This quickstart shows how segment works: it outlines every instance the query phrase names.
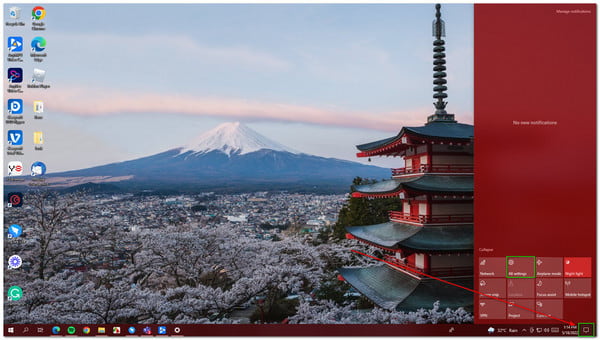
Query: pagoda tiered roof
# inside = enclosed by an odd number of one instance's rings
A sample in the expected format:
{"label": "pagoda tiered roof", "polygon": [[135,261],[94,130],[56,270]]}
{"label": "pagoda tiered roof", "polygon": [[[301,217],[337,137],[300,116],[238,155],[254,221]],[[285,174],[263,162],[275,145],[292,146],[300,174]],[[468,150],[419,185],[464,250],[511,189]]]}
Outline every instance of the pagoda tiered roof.
{"label": "pagoda tiered roof", "polygon": [[[380,307],[390,310],[416,310],[422,308],[432,308],[435,301],[440,301],[440,308],[455,308],[468,306],[473,304],[472,292],[432,279],[422,279],[385,265],[361,268],[340,268],[339,271],[342,277],[352,286]],[[472,278],[452,279],[455,283],[472,289]]]}
{"label": "pagoda tiered roof", "polygon": [[400,195],[400,193],[414,194],[425,193],[435,193],[438,195],[450,194],[448,195],[466,195],[471,196],[473,192],[473,176],[441,175],[435,175],[423,174],[423,176],[402,178],[395,178],[370,184],[356,186],[355,190],[352,194],[353,197],[394,197]]}
{"label": "pagoda tiered roof", "polygon": [[[355,186],[352,197],[397,197],[404,201],[402,211],[390,211],[390,222],[373,225],[346,227],[348,237],[393,253],[384,255],[387,264],[361,268],[342,268],[338,269],[344,280],[380,307],[390,310],[416,310],[422,308],[432,308],[435,302],[439,300],[441,309],[473,306],[473,297],[470,291],[447,283],[451,282],[469,289],[473,289],[473,269],[470,257],[473,251],[473,216],[472,212],[473,186],[473,166],[472,162],[474,129],[473,125],[460,123],[455,120],[455,114],[446,112],[447,84],[445,42],[442,38],[445,34],[445,25],[441,17],[441,5],[436,4],[436,18],[433,24],[433,66],[433,93],[435,111],[427,117],[426,125],[415,127],[403,127],[396,136],[356,146],[358,150],[357,157],[368,157],[382,155],[404,157],[408,164],[404,168],[392,169],[392,179],[364,185]],[[436,281],[432,276],[442,277],[449,282]],[[438,259],[442,253],[445,259]]]}
{"label": "pagoda tiered roof", "polygon": [[459,123],[437,122],[432,122],[423,126],[417,127],[403,127],[398,135],[388,138],[355,146],[359,149],[358,157],[364,157],[397,153],[402,152],[410,146],[426,143],[468,145],[471,141],[474,134],[474,130],[473,125]]}
{"label": "pagoda tiered roof", "polygon": [[426,226],[426,227],[394,222],[388,222],[380,224],[364,226],[345,227],[346,231],[356,238],[360,240],[392,251],[398,249],[404,249],[423,252],[436,253],[469,251],[473,251],[473,224],[432,226]]}

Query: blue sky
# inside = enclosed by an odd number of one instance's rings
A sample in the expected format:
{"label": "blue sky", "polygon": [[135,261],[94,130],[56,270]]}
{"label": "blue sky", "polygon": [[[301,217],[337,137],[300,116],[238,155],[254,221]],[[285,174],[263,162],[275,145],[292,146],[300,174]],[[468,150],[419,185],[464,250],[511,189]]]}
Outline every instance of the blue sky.
{"label": "blue sky", "polygon": [[[268,137],[300,151],[323,156],[356,160],[354,145],[395,135],[403,125],[421,125],[432,111],[432,47],[431,24],[434,18],[433,4],[341,5],[266,4],[258,5],[69,5],[47,4],[46,32],[33,34],[29,27],[5,29],[5,35],[22,34],[26,40],[41,34],[48,40],[46,60],[42,63],[47,72],[46,80],[52,87],[49,91],[25,90],[24,100],[44,99],[47,114],[43,121],[28,123],[26,129],[45,129],[48,168],[53,171],[84,167],[148,155],[178,146],[223,122],[239,120]],[[472,123],[473,101],[473,5],[448,5],[442,7],[443,18],[446,22],[449,109],[462,122]],[[373,159],[373,164],[385,166],[401,166],[399,161]],[[35,66],[27,55],[23,68]],[[20,5],[26,13],[29,6]]]}

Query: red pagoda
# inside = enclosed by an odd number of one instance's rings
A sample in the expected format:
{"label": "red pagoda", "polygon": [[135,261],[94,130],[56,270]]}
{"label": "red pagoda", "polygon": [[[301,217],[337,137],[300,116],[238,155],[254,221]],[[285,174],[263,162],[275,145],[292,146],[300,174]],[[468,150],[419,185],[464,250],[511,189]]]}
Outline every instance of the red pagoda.
{"label": "red pagoda", "polygon": [[414,269],[413,271],[386,264],[362,268],[340,268],[339,272],[343,279],[380,307],[391,310],[415,310],[421,308],[432,308],[434,301],[440,301],[440,307],[470,307],[474,304],[472,294],[465,290],[430,278],[420,273],[425,273],[472,289],[473,268],[473,126],[456,122],[454,115],[446,112],[446,66],[444,41],[445,29],[440,10],[441,6],[436,4],[436,18],[433,24],[434,41],[433,82],[435,112],[428,117],[425,125],[417,127],[403,127],[396,136],[358,146],[358,157],[386,156],[403,157],[406,166],[392,170],[392,179],[366,185],[357,186],[351,196],[369,198],[398,197],[398,211],[389,211],[389,222],[375,225],[347,227],[347,238],[354,239],[379,249],[386,261]]}

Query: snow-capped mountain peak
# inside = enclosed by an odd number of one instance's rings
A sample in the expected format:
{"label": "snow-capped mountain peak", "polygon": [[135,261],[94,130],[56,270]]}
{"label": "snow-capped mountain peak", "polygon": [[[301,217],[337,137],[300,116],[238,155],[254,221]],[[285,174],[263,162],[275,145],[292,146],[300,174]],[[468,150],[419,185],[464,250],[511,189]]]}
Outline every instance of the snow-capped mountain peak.
{"label": "snow-capped mountain peak", "polygon": [[205,153],[216,150],[221,151],[228,155],[234,154],[245,154],[264,149],[279,151],[285,151],[293,153],[298,153],[298,152],[281,144],[271,140],[239,122],[228,122],[220,125],[215,128],[204,133],[180,149],[180,154],[191,151],[194,153]]}

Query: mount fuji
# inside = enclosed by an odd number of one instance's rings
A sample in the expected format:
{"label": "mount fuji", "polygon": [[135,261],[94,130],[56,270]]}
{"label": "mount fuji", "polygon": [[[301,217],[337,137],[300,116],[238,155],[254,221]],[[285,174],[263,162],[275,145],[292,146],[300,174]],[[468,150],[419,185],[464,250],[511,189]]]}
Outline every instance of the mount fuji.
{"label": "mount fuji", "polygon": [[228,155],[235,154],[243,155],[263,149],[278,151],[283,151],[298,154],[298,152],[263,136],[239,122],[224,123],[198,137],[190,143],[181,148],[180,153],[192,152],[192,154],[198,154],[218,150]]}
{"label": "mount fuji", "polygon": [[261,190],[319,191],[324,192],[346,192],[354,177],[358,176],[379,179],[389,177],[389,169],[382,168],[339,159],[321,157],[302,153],[269,139],[239,122],[222,124],[196,138],[186,145],[146,157],[84,169],[52,174],[47,177],[127,178],[125,180],[110,183],[125,189],[191,191],[204,190],[234,192]]}

